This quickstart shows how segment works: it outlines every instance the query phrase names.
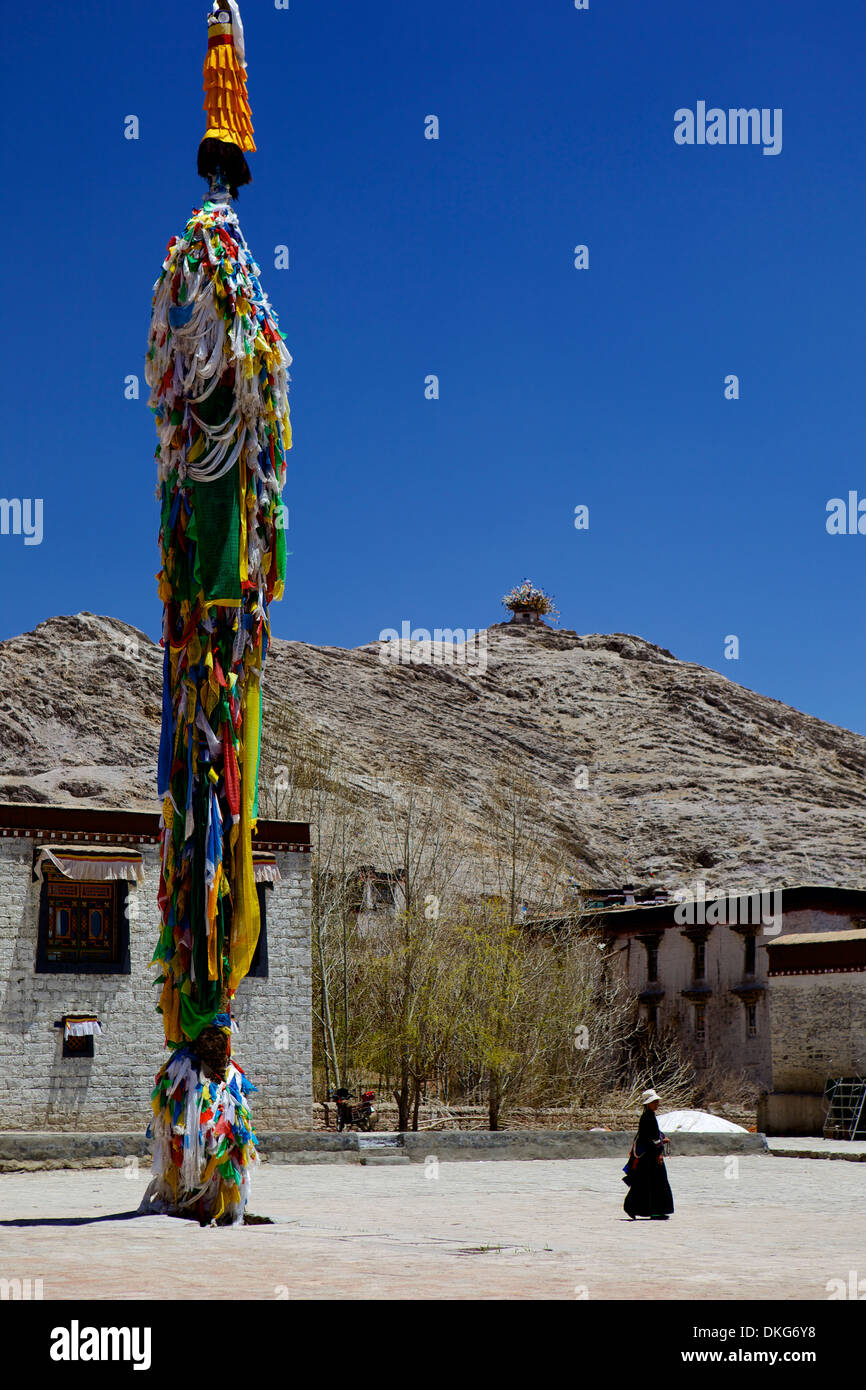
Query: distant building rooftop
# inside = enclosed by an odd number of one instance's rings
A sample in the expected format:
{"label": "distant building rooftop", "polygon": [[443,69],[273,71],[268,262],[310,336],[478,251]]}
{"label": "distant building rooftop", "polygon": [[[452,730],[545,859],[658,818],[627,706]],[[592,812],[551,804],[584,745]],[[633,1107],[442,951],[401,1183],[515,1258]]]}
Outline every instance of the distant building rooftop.
{"label": "distant building rooftop", "polygon": [[[707,925],[755,921],[755,906],[760,907],[761,889],[752,892],[710,893],[704,898],[691,897],[680,899],[669,897],[663,901],[609,901],[622,895],[586,894],[582,909],[559,915],[527,920],[524,925],[537,930],[555,930],[591,920],[606,930],[619,933],[638,932],[700,921],[710,915]],[[773,912],[778,905],[785,912],[816,908],[831,912],[866,915],[866,890],[843,888],[834,885],[805,884],[763,889]]]}

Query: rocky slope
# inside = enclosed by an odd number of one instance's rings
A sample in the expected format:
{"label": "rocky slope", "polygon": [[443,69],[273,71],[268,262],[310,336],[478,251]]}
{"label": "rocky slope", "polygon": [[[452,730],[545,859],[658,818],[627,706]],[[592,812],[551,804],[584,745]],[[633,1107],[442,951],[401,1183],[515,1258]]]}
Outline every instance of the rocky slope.
{"label": "rocky slope", "polygon": [[[497,625],[487,630],[486,666],[383,663],[377,644],[351,650],[275,641],[265,678],[269,699],[289,702],[338,739],[359,788],[386,767],[412,764],[427,781],[448,787],[472,823],[484,830],[486,805],[503,758],[516,762],[532,777],[538,800],[538,822],[546,837],[564,847],[579,876],[593,884],[658,881],[673,889],[701,878],[723,889],[805,882],[866,885],[866,739],[795,711],[631,635],[604,636]],[[52,619],[0,648],[0,800],[157,809],[154,774],[159,736],[161,652],[144,634],[114,619],[86,614]]]}

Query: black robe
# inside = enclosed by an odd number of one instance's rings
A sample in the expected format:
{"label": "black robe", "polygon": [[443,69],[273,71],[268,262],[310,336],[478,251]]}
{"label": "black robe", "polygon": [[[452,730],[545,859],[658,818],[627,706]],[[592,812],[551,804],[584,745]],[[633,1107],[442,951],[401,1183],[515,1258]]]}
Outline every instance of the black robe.
{"label": "black robe", "polygon": [[663,1159],[663,1140],[655,1114],[649,1107],[645,1107],[641,1116],[633,1151],[638,1157],[637,1167],[630,1167],[631,1182],[624,1203],[624,1209],[631,1217],[668,1215],[674,1211],[673,1199]]}

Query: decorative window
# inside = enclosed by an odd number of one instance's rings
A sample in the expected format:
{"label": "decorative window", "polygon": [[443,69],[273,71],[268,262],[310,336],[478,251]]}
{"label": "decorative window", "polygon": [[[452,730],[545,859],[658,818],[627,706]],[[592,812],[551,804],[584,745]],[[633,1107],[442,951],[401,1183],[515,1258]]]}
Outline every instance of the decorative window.
{"label": "decorative window", "polygon": [[695,1041],[702,1043],[706,1041],[706,1006],[702,1003],[696,1003],[694,1006],[694,1033]]}
{"label": "decorative window", "polygon": [[395,903],[395,891],[393,883],[385,878],[371,880],[370,886],[370,899],[372,910],[393,907]]}
{"label": "decorative window", "polygon": [[96,1015],[67,1015],[54,1026],[63,1028],[62,1058],[94,1058],[94,1037],[102,1034],[102,1027]]}
{"label": "decorative window", "polygon": [[744,946],[744,973],[748,976],[754,975],[756,968],[756,938],[753,934],[746,935]]}
{"label": "decorative window", "polygon": [[746,1030],[748,1039],[757,1037],[757,1004],[751,1003],[746,1006]]}
{"label": "decorative window", "polygon": [[130,973],[128,902],[128,884],[115,879],[96,879],[70,878],[51,862],[42,862],[39,867],[42,881],[36,963],[36,973]]}

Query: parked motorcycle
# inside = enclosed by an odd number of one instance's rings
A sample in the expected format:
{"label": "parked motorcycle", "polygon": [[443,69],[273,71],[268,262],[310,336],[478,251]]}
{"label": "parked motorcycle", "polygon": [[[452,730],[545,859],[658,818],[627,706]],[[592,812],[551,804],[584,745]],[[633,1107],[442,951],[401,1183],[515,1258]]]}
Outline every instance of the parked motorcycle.
{"label": "parked motorcycle", "polygon": [[374,1130],[377,1122],[376,1113],[373,1103],[376,1097],[374,1091],[368,1090],[360,1093],[359,1102],[352,1101],[351,1091],[344,1087],[329,1092],[329,1099],[334,1101],[337,1107],[337,1125],[338,1131],[354,1127],[366,1132]]}

